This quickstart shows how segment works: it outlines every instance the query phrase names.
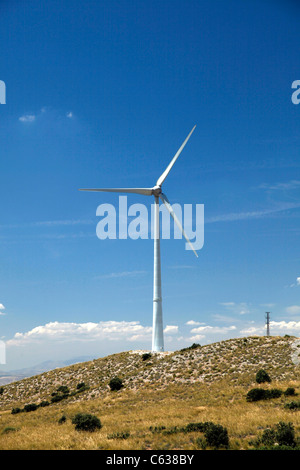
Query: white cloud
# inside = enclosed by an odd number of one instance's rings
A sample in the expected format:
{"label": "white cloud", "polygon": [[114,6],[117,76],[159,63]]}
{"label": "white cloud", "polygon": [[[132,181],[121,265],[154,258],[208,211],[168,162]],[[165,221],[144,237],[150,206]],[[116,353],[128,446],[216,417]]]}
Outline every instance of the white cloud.
{"label": "white cloud", "polygon": [[275,332],[280,330],[281,334],[283,329],[284,331],[285,332],[300,332],[300,321],[291,321],[285,322],[287,321],[282,321],[278,322],[272,321],[270,324],[271,332],[273,327]]}
{"label": "white cloud", "polygon": [[230,331],[236,330],[236,326],[233,325],[228,327],[223,327],[206,325],[205,326],[201,326],[196,328],[191,329],[191,333],[205,333],[222,334],[226,333]]}
{"label": "white cloud", "polygon": [[261,184],[259,187],[259,188],[269,190],[289,190],[296,189],[300,187],[300,181],[298,180],[292,180],[290,181],[285,183],[265,184]]}
{"label": "white cloud", "polygon": [[[300,331],[300,321],[270,321],[270,335],[282,335],[284,334],[299,335]],[[266,335],[266,325],[256,325],[258,326],[253,326],[244,329],[240,331],[240,334],[249,336],[260,335]]]}
{"label": "white cloud", "polygon": [[167,334],[174,334],[178,333],[178,326],[172,325],[166,325],[165,330],[164,328],[164,333]]}
{"label": "white cloud", "polygon": [[212,314],[211,316],[214,320],[214,321],[218,323],[219,322],[230,324],[234,323],[237,319],[236,318],[234,315],[228,316],[230,315]]}
{"label": "white cloud", "polygon": [[47,341],[55,341],[68,342],[77,341],[86,342],[103,340],[114,341],[121,340],[134,341],[150,335],[152,331],[152,327],[142,326],[139,321],[133,321],[129,322],[123,321],[104,321],[97,323],[90,322],[84,323],[69,323],[56,321],[48,323],[44,325],[38,326],[27,332],[23,333],[16,333],[14,337],[6,343],[9,346],[15,346]]}
{"label": "white cloud", "polygon": [[235,314],[244,315],[250,313],[250,309],[246,302],[234,303],[236,302],[223,302],[219,304],[227,308],[225,309]]}
{"label": "white cloud", "polygon": [[286,308],[286,312],[289,314],[294,315],[299,315],[300,313],[300,306],[296,305],[292,305],[294,306],[290,306]]}
{"label": "white cloud", "polygon": [[9,228],[7,229],[13,228],[36,227],[50,227],[63,226],[86,225],[92,225],[96,222],[90,219],[66,219],[64,220],[54,220],[42,221],[30,222],[18,224],[6,224],[0,225],[0,228]]}
{"label": "white cloud", "polygon": [[259,335],[263,335],[267,332],[266,331],[265,327],[261,326],[251,326],[253,327],[246,328],[242,330],[240,330],[240,334],[242,335],[251,336]]}
{"label": "white cloud", "polygon": [[293,287],[300,286],[300,277],[297,277],[296,279],[296,283],[292,283],[289,287]]}
{"label": "white cloud", "polygon": [[278,205],[272,208],[254,211],[243,212],[235,213],[231,213],[214,216],[206,219],[206,223],[225,222],[244,220],[252,219],[263,218],[276,213],[298,208],[300,207],[300,203],[279,203]]}
{"label": "white cloud", "polygon": [[67,219],[63,220],[56,220],[40,221],[29,223],[28,225],[40,227],[38,226],[45,226],[49,227],[58,226],[63,226],[84,225],[89,225],[94,224],[94,221],[93,221],[89,219]]}
{"label": "white cloud", "polygon": [[186,325],[192,326],[196,325],[200,325],[203,324],[201,325],[205,324],[197,321],[191,320],[190,320],[186,322]]}
{"label": "white cloud", "polygon": [[300,331],[300,321],[296,322],[297,321],[291,321],[285,322],[287,321],[283,321],[277,322],[274,321],[270,322],[270,328],[274,327],[275,330],[281,330],[296,331]]}
{"label": "white cloud", "polygon": [[5,310],[5,306],[1,303],[0,304],[0,316],[4,316],[5,314],[6,313],[2,310]]}
{"label": "white cloud", "polygon": [[31,122],[35,121],[36,117],[36,116],[32,114],[27,114],[29,115],[24,115],[20,117],[19,116],[19,121],[24,122]]}
{"label": "white cloud", "polygon": [[[29,114],[25,114],[19,117],[19,121],[24,123],[28,123],[36,121],[40,121],[42,119],[51,119],[55,121],[61,121],[62,116],[61,112],[50,108],[44,107],[43,106],[40,110],[34,113]],[[64,116],[69,119],[73,119],[74,115],[72,111],[67,111],[69,112],[64,112]]]}
{"label": "white cloud", "polygon": [[205,335],[198,335],[200,334],[192,336],[189,339],[189,340],[194,342],[199,341],[200,341],[205,338]]}

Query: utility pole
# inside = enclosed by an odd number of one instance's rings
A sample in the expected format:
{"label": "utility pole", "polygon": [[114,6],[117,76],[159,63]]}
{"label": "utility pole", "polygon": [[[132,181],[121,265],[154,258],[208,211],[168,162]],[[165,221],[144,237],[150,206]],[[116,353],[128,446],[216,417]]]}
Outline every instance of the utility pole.
{"label": "utility pole", "polygon": [[265,312],[266,314],[266,327],[267,327],[266,331],[266,335],[269,336],[270,336],[270,312]]}

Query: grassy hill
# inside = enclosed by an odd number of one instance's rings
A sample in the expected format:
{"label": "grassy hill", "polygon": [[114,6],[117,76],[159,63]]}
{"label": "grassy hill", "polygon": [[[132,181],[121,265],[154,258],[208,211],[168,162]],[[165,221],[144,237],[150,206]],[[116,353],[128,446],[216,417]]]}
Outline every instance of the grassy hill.
{"label": "grassy hill", "polygon": [[[197,449],[203,447],[203,433],[196,431],[186,432],[188,424],[210,421],[227,428],[231,449],[247,449],[253,447],[253,441],[258,438],[266,427],[273,427],[280,421],[293,424],[296,436],[300,437],[300,409],[292,411],[283,406],[292,400],[300,401],[299,397],[288,397],[283,394],[279,397],[251,403],[246,400],[247,393],[251,388],[278,389],[284,391],[290,386],[300,395],[300,339],[287,337],[250,337],[229,340],[191,349],[153,355],[145,361],[140,351],[130,351],[58,369],[6,385],[0,399],[0,449]],[[94,433],[76,431],[71,419],[79,412],[95,414],[101,421],[103,427]],[[43,400],[51,404],[31,412],[11,413],[12,408],[22,408],[30,403],[40,404]],[[271,383],[258,385],[255,381],[255,374],[260,369],[266,370],[272,379]],[[65,398],[55,403],[50,402],[60,386],[68,387],[70,392]],[[124,387],[115,393],[110,390],[109,381],[116,375],[123,380]],[[61,425],[58,421],[63,414],[66,419]],[[81,383],[86,385],[80,389],[76,387]]]}

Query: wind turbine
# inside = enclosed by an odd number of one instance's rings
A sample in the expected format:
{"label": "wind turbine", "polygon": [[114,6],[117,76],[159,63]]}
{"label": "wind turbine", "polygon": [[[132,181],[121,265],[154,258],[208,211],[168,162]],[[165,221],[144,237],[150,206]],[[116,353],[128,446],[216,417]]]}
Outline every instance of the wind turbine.
{"label": "wind turbine", "polygon": [[161,199],[163,203],[179,228],[192,249],[197,258],[198,256],[193,246],[176,216],[170,203],[166,195],[162,193],[162,185],[176,161],[192,134],[196,126],[194,126],[182,144],[165,170],[158,179],[155,186],[151,188],[102,188],[80,189],[80,191],[110,192],[125,193],[132,193],[150,196],[154,196],[155,200],[154,213],[154,271],[153,294],[153,321],[152,344],[152,352],[159,352],[164,351],[163,324],[162,317],[162,301],[161,278],[160,234],[159,207],[159,199]]}

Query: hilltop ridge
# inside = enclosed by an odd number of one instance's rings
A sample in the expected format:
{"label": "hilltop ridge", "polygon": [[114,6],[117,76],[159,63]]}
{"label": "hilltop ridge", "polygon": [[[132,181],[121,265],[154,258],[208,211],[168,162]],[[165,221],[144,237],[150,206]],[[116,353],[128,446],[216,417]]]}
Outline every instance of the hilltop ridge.
{"label": "hilltop ridge", "polygon": [[[252,337],[232,339],[202,346],[194,345],[179,351],[145,355],[146,351],[128,351],[50,371],[6,385],[0,397],[0,449],[51,449],[55,450],[114,449],[132,450],[171,449],[201,449],[206,446],[203,431],[205,423],[213,423],[227,429],[230,449],[253,449],[259,443],[264,430],[275,429],[282,422],[287,429],[292,425],[300,449],[300,417],[298,405],[300,390],[300,338],[287,336],[281,337]],[[86,413],[101,421],[101,428],[95,432],[78,432],[74,427],[74,418],[79,413]],[[268,399],[252,402],[247,401],[248,392],[258,388],[269,393]],[[262,368],[270,375],[271,383],[257,384],[256,373]],[[109,381],[116,376],[122,379],[124,387],[117,391],[111,391]],[[295,400],[296,409],[289,407],[290,400]]]}
{"label": "hilltop ridge", "polygon": [[198,347],[194,349],[187,348],[178,351],[152,354],[147,360],[143,361],[142,354],[146,351],[131,351],[114,354],[109,356],[53,370],[6,385],[1,400],[1,409],[6,408],[16,403],[32,402],[47,399],[59,386],[64,385],[75,390],[77,384],[83,382],[88,386],[84,393],[68,398],[69,402],[93,399],[102,396],[110,391],[108,383],[111,378],[117,376],[121,378],[127,390],[137,391],[148,384],[155,384],[156,388],[163,389],[172,384],[193,384],[202,383],[209,384],[229,377],[231,383],[253,381],[253,374],[260,368],[267,368],[275,380],[291,380],[299,378],[300,364],[300,339],[288,336],[282,337],[258,337],[254,336],[227,340]]}

